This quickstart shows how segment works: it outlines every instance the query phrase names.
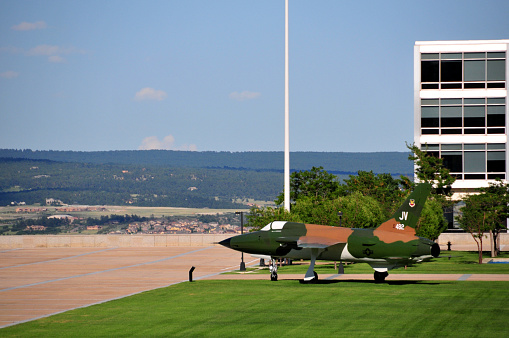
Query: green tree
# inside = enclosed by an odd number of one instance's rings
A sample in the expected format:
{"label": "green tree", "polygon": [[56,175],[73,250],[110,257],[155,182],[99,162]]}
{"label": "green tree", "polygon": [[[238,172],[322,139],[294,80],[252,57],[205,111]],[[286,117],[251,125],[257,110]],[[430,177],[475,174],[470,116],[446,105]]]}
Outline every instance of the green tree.
{"label": "green tree", "polygon": [[401,180],[399,179],[394,179],[391,174],[384,173],[382,174],[374,174],[373,171],[358,171],[358,175],[349,175],[349,179],[344,179],[343,193],[349,195],[358,192],[363,195],[372,197],[381,204],[385,212],[386,217],[390,217],[407,193],[400,188]]}
{"label": "green tree", "polygon": [[486,206],[489,216],[487,219],[487,225],[493,236],[493,240],[491,253],[492,257],[496,257],[499,254],[500,250],[498,243],[499,233],[506,228],[506,221],[509,216],[509,187],[498,178],[495,183],[489,183],[488,188],[480,188],[481,194],[485,194],[487,199],[491,203]]}
{"label": "green tree", "polygon": [[434,241],[438,238],[441,233],[447,229],[448,223],[444,216],[443,211],[442,204],[437,200],[428,198],[428,199],[423,209],[419,220],[417,224],[416,233],[418,236],[427,238]]}
{"label": "green tree", "polygon": [[[341,225],[345,227],[366,228],[373,228],[381,224],[386,218],[383,208],[375,199],[369,196],[365,196],[359,192],[355,192],[347,196],[338,197],[334,199],[324,200],[318,202],[311,198],[301,198],[294,203],[290,214],[283,208],[252,208],[250,214],[248,215],[249,225],[254,227],[254,229],[259,229],[274,220],[299,222],[317,224],[335,226]],[[342,212],[342,217],[340,222],[339,212]]]}
{"label": "green tree", "polygon": [[410,145],[407,142],[406,147],[412,152],[408,158],[413,161],[416,167],[415,170],[415,174],[420,182],[425,182],[433,184],[432,195],[444,196],[440,200],[445,203],[445,197],[449,197],[452,195],[451,190],[451,185],[455,182],[455,178],[450,175],[450,171],[443,164],[443,160],[440,158],[429,153],[425,150],[422,150],[414,144]]}
{"label": "green tree", "polygon": [[493,215],[490,214],[490,209],[493,204],[493,196],[486,194],[480,194],[478,195],[469,195],[464,198],[465,206],[461,208],[462,214],[456,218],[464,230],[471,234],[477,245],[479,256],[479,264],[482,264],[483,238],[484,233],[490,229],[489,224],[490,222],[489,218]]}
{"label": "green tree", "polygon": [[[340,185],[336,176],[325,171],[323,167],[314,167],[314,165],[310,171],[303,171],[293,172],[290,177],[290,198],[292,201],[296,201],[301,198],[308,197],[316,201],[332,198],[338,196]],[[281,205],[284,200],[284,193],[281,193],[275,201],[277,205]]]}

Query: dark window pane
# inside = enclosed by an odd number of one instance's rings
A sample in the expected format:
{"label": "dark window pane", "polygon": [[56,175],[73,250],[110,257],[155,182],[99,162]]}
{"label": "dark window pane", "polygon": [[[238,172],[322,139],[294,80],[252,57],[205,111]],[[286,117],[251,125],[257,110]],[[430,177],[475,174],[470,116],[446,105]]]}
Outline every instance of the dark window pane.
{"label": "dark window pane", "polygon": [[439,151],[440,149],[440,145],[438,144],[421,144],[421,149],[428,152],[433,151]]}
{"label": "dark window pane", "polygon": [[488,104],[505,104],[505,98],[488,98]]}
{"label": "dark window pane", "polygon": [[465,89],[474,89],[485,88],[486,86],[486,84],[484,83],[465,83],[464,86]]}
{"label": "dark window pane", "polygon": [[427,60],[432,59],[439,59],[439,54],[437,53],[422,53],[421,56],[421,58],[422,60],[429,59]]}
{"label": "dark window pane", "polygon": [[432,127],[439,127],[439,119],[437,118],[422,118],[421,121],[421,127],[425,128]]}
{"label": "dark window pane", "polygon": [[465,180],[470,180],[481,179],[481,180],[485,179],[485,174],[465,174],[464,177]]}
{"label": "dark window pane", "polygon": [[488,128],[488,134],[505,134],[505,129],[503,128]]}
{"label": "dark window pane", "polygon": [[490,81],[504,81],[505,79],[505,60],[488,60],[487,71],[487,80]]}
{"label": "dark window pane", "polygon": [[488,52],[487,57],[490,58],[505,58],[506,54],[505,52]]}
{"label": "dark window pane", "polygon": [[441,111],[441,116],[444,117],[457,117],[461,118],[462,114],[462,107],[460,106],[442,106]]}
{"label": "dark window pane", "polygon": [[464,107],[464,111],[465,117],[484,117],[485,115],[485,106],[483,105],[481,106],[466,106]]}
{"label": "dark window pane", "polygon": [[441,133],[444,134],[462,134],[462,130],[460,129],[442,129]]}
{"label": "dark window pane", "polygon": [[505,157],[506,153],[505,151],[489,151],[488,154],[488,160],[497,161],[505,161]]}
{"label": "dark window pane", "polygon": [[462,144],[442,144],[441,147],[442,151],[451,150],[462,150]]}
{"label": "dark window pane", "polygon": [[466,134],[485,134],[485,130],[484,128],[482,129],[465,129],[464,132]]}
{"label": "dark window pane", "polygon": [[464,126],[467,127],[484,127],[485,125],[485,119],[484,117],[480,118],[471,118],[465,117],[464,122]]}
{"label": "dark window pane", "polygon": [[442,152],[442,157],[444,166],[450,170],[452,172],[462,172],[462,157],[461,153],[452,153]]}
{"label": "dark window pane", "polygon": [[438,89],[439,87],[438,83],[436,84],[422,84],[422,89]]}
{"label": "dark window pane", "polygon": [[473,52],[467,53],[469,52],[465,53],[464,54],[464,58],[467,59],[484,59],[486,56],[484,52]]}
{"label": "dark window pane", "polygon": [[442,118],[441,121],[441,127],[462,127],[462,121],[461,117],[459,118]]}
{"label": "dark window pane", "polygon": [[421,64],[421,82],[438,82],[439,80],[439,61],[422,61]]}
{"label": "dark window pane", "polygon": [[489,88],[505,88],[505,82],[500,82],[502,83],[488,83],[487,86]]}
{"label": "dark window pane", "polygon": [[488,179],[494,179],[498,178],[504,180],[505,178],[505,174],[501,173],[499,174],[488,174]]}
{"label": "dark window pane", "polygon": [[445,99],[441,99],[441,104],[444,105],[461,105],[462,103],[462,99],[447,99],[443,98]]}
{"label": "dark window pane", "polygon": [[505,160],[488,160],[487,162],[487,166],[488,172],[505,172]]}
{"label": "dark window pane", "polygon": [[465,105],[484,105],[485,103],[485,99],[483,98],[465,98],[464,101]]}
{"label": "dark window pane", "polygon": [[441,81],[444,82],[461,82],[462,80],[462,63],[459,59],[458,61],[441,61]]}
{"label": "dark window pane", "polygon": [[505,115],[488,115],[487,120],[487,126],[490,127],[500,127],[505,126]]}
{"label": "dark window pane", "polygon": [[441,86],[442,89],[460,89],[462,88],[462,84],[460,83],[442,83]]}
{"label": "dark window pane", "polygon": [[437,134],[439,134],[439,130],[437,129],[422,129],[421,132],[422,135]]}
{"label": "dark window pane", "polygon": [[484,127],[485,125],[485,106],[465,106],[464,109],[464,126],[467,127]]}
{"label": "dark window pane", "polygon": [[457,59],[461,60],[462,58],[462,54],[460,53],[441,53],[441,59]]}
{"label": "dark window pane", "polygon": [[426,118],[438,118],[439,116],[439,107],[437,106],[424,106],[426,107],[421,107],[421,117]]}
{"label": "dark window pane", "polygon": [[421,99],[421,105],[424,106],[438,106],[439,104],[439,99]]}
{"label": "dark window pane", "polygon": [[487,149],[490,150],[505,150],[506,148],[506,144],[504,143],[489,143],[491,144],[487,144]]}
{"label": "dark window pane", "polygon": [[485,144],[464,144],[464,149],[467,150],[485,150]]}
{"label": "dark window pane", "polygon": [[490,115],[504,115],[505,117],[505,105],[488,105],[487,114]]}
{"label": "dark window pane", "polygon": [[464,61],[464,81],[484,81],[486,80],[485,75],[485,61],[483,60],[475,60],[470,61]]}
{"label": "dark window pane", "polygon": [[504,174],[506,173],[498,173],[496,174],[488,174],[488,179],[490,179],[494,180],[498,178],[498,179],[505,180],[506,175]]}
{"label": "dark window pane", "polygon": [[486,170],[486,155],[484,151],[480,152],[481,151],[467,152],[467,150],[464,154],[464,172],[485,172]]}

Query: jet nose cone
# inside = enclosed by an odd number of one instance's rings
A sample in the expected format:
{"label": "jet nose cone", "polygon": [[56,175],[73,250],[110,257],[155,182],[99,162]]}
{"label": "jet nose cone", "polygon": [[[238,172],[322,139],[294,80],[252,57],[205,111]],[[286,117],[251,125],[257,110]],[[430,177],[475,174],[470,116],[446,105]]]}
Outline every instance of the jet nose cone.
{"label": "jet nose cone", "polygon": [[230,244],[231,238],[228,238],[224,240],[219,242],[219,244],[228,248],[231,248]]}

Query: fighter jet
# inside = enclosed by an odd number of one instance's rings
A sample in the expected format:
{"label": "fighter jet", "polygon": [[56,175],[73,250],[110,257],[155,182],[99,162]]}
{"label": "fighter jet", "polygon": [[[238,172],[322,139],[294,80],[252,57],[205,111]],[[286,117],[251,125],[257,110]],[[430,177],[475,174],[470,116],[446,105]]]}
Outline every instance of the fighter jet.
{"label": "fighter jet", "polygon": [[316,260],[321,260],[351,262],[367,262],[374,270],[374,280],[378,283],[384,282],[389,270],[429,260],[440,255],[440,249],[438,244],[428,239],[416,236],[415,228],[423,207],[430,192],[432,186],[426,182],[417,185],[415,189],[393,215],[390,219],[375,228],[349,228],[281,221],[273,221],[260,230],[232,237],[218,243],[224,246],[239,251],[256,255],[266,255],[271,257],[271,280],[277,280],[277,266],[275,260],[279,258],[300,259],[310,259],[310,265],[304,277],[303,282],[315,282],[319,279],[314,269]]}

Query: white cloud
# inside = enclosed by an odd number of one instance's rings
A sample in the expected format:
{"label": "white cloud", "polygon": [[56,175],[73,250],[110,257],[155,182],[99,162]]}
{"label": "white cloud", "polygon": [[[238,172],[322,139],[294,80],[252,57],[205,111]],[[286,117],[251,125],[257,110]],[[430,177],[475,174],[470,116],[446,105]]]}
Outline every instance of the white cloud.
{"label": "white cloud", "polygon": [[83,54],[86,52],[73,47],[63,47],[55,45],[39,45],[29,50],[26,54],[30,56],[48,56],[48,61],[55,63],[62,63],[66,61],[61,55],[78,54]]}
{"label": "white cloud", "polygon": [[53,63],[61,63],[65,62],[65,59],[62,57],[58,55],[52,55],[48,57],[48,61],[52,62]]}
{"label": "white cloud", "polygon": [[5,71],[7,72],[0,73],[0,77],[10,79],[15,78],[19,76],[19,73],[18,73],[14,71]]}
{"label": "white cloud", "polygon": [[229,94],[230,99],[236,100],[239,101],[250,100],[255,99],[261,96],[261,93],[257,92],[245,91],[241,92],[233,92]]}
{"label": "white cloud", "polygon": [[55,45],[38,45],[27,52],[28,55],[41,56],[39,55],[46,56],[57,55],[62,54],[66,55],[67,54],[76,54],[80,53],[82,54],[85,52],[74,47],[63,47]]}
{"label": "white cloud", "polygon": [[149,100],[156,100],[160,101],[164,100],[167,96],[166,92],[159,90],[154,89],[154,88],[147,87],[142,89],[136,93],[134,98],[136,101]]}
{"label": "white cloud", "polygon": [[39,21],[31,23],[29,22],[22,22],[19,24],[11,27],[12,30],[23,31],[36,30],[40,29],[44,29],[48,26],[47,25],[44,21]]}
{"label": "white cloud", "polygon": [[154,150],[158,149],[165,150],[178,150],[193,151],[197,151],[197,146],[193,144],[189,145],[185,144],[181,146],[175,146],[175,140],[172,135],[168,135],[161,141],[155,136],[150,136],[143,139],[142,143],[138,149],[141,150]]}

